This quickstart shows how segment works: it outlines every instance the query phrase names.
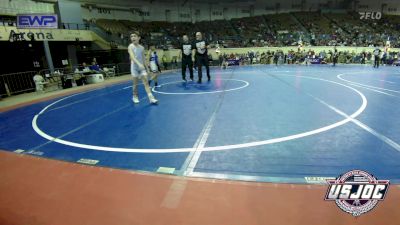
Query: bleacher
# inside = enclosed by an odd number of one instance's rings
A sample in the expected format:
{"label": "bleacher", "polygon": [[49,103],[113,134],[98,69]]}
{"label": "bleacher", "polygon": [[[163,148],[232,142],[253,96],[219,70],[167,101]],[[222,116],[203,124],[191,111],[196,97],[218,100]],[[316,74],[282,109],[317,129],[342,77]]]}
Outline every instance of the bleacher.
{"label": "bleacher", "polygon": [[226,20],[204,21],[195,23],[183,22],[170,23],[168,22],[136,22],[125,20],[118,21],[112,20],[100,20],[96,23],[108,32],[120,34],[132,30],[139,30],[142,34],[142,39],[145,44],[153,44],[161,48],[173,48],[178,46],[182,35],[187,34],[193,38],[196,31],[202,31],[207,39],[213,44],[219,43],[226,47],[276,46],[295,46],[300,38],[305,43],[320,46],[336,45],[353,46],[358,46],[383,45],[385,41],[388,37],[397,44],[399,34],[400,22],[400,17],[396,16],[385,16],[382,20],[368,21],[363,21],[359,19],[359,14],[355,13],[327,13],[322,14],[318,12],[296,12],[292,13],[287,13],[241,18]]}
{"label": "bleacher", "polygon": [[265,15],[264,17],[267,22],[270,29],[274,36],[275,41],[273,46],[287,46],[293,44],[299,40],[300,36],[304,36],[304,32],[300,25],[293,18],[291,14],[287,13],[281,14]]}
{"label": "bleacher", "polygon": [[99,19],[98,18],[95,22],[96,25],[104,30],[109,33],[116,34],[123,34],[128,32],[128,27],[119,21],[117,20]]}

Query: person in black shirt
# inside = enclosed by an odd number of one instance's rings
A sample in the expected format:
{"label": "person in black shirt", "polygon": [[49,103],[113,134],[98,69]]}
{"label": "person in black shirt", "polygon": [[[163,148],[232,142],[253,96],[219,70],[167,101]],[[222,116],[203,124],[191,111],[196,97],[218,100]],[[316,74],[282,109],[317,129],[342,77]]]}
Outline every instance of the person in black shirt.
{"label": "person in black shirt", "polygon": [[380,55],[381,51],[377,46],[376,48],[373,52],[374,58],[374,68],[379,68]]}
{"label": "person in black shirt", "polygon": [[194,44],[195,49],[194,49],[196,56],[196,64],[198,68],[198,83],[201,83],[202,81],[202,67],[203,65],[207,68],[206,69],[208,80],[209,82],[211,78],[210,76],[209,65],[207,47],[208,49],[208,42],[204,40],[203,40],[201,32],[197,32],[196,35],[196,40]]}
{"label": "person in black shirt", "polygon": [[187,35],[183,35],[183,41],[181,44],[180,48],[181,52],[180,57],[181,55],[182,73],[182,79],[185,83],[186,81],[186,67],[188,67],[190,74],[190,78],[192,82],[193,80],[193,67],[192,54],[193,46],[189,41],[189,39]]}
{"label": "person in black shirt", "polygon": [[278,61],[279,55],[278,51],[275,51],[273,54],[273,61],[276,66],[278,65]]}
{"label": "person in black shirt", "polygon": [[332,55],[333,59],[333,66],[336,66],[338,60],[339,54],[336,48],[334,48],[333,57]]}
{"label": "person in black shirt", "polygon": [[253,63],[253,59],[255,56],[253,51],[250,51],[248,54],[250,61],[250,65],[254,64]]}
{"label": "person in black shirt", "polygon": [[365,64],[366,59],[367,55],[366,55],[365,51],[361,53],[361,64]]}

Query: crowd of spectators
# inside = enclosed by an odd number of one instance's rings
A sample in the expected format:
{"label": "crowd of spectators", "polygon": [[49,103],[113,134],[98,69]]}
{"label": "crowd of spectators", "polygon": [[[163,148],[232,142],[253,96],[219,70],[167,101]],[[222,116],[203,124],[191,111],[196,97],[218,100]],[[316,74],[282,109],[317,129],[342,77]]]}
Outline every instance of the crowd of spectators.
{"label": "crowd of spectators", "polygon": [[241,18],[237,19],[225,20],[203,21],[194,23],[186,22],[135,22],[127,20],[109,20],[101,19],[94,21],[98,26],[113,34],[115,33],[123,39],[128,39],[127,33],[133,29],[140,31],[142,35],[142,42],[149,45],[154,45],[158,48],[166,49],[171,48],[178,48],[182,35],[186,34],[193,38],[196,31],[202,31],[212,46],[218,44],[222,47],[234,48],[237,47],[261,47],[266,46],[270,47],[293,46],[297,46],[300,40],[306,46],[358,46],[362,47],[381,46],[385,46],[388,39],[391,43],[391,47],[400,47],[400,16],[383,15],[380,20],[360,20],[359,13],[332,13],[310,12],[294,12]]}
{"label": "crowd of spectators", "polygon": [[[328,64],[333,62],[334,48],[332,50],[316,52],[310,49],[308,50],[302,49],[290,50],[286,53],[281,50],[260,52],[261,51],[251,51],[247,53],[235,54],[222,54],[220,57],[219,62],[225,62],[229,60],[238,60],[239,65],[262,64],[309,64],[314,58],[320,64]],[[338,63],[349,64],[373,64],[374,56],[372,51],[364,51],[360,53],[356,53],[355,51],[338,51]],[[379,57],[382,65],[393,65],[400,66],[400,52],[388,52],[382,51]]]}

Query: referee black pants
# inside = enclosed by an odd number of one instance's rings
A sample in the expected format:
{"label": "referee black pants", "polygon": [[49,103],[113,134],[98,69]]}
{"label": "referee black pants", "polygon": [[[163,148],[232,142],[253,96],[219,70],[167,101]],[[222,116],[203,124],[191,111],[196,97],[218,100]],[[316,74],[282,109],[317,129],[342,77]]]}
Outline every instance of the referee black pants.
{"label": "referee black pants", "polygon": [[375,68],[379,68],[379,63],[380,59],[377,57],[375,57],[374,64],[374,68],[377,67]]}
{"label": "referee black pants", "polygon": [[206,68],[207,78],[210,79],[211,79],[210,74],[209,65],[208,56],[206,55],[197,55],[197,64],[196,62],[198,69],[198,78],[200,82],[202,79],[202,66],[204,65]]}
{"label": "referee black pants", "polygon": [[188,67],[190,75],[190,79],[193,79],[193,62],[191,57],[182,57],[182,79],[186,80],[186,68]]}

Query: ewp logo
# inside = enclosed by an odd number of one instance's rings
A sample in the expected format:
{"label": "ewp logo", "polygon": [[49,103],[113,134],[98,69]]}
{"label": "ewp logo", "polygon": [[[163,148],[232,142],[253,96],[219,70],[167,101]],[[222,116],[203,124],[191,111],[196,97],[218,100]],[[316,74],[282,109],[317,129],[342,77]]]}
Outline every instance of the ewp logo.
{"label": "ewp logo", "polygon": [[370,19],[377,20],[381,19],[382,15],[381,12],[359,12],[360,16],[360,19],[364,19],[365,20]]}
{"label": "ewp logo", "polygon": [[58,18],[56,14],[47,14],[43,15],[35,14],[25,14],[23,15],[18,15],[17,18],[17,27],[20,28],[53,28],[57,29],[58,27]]}

